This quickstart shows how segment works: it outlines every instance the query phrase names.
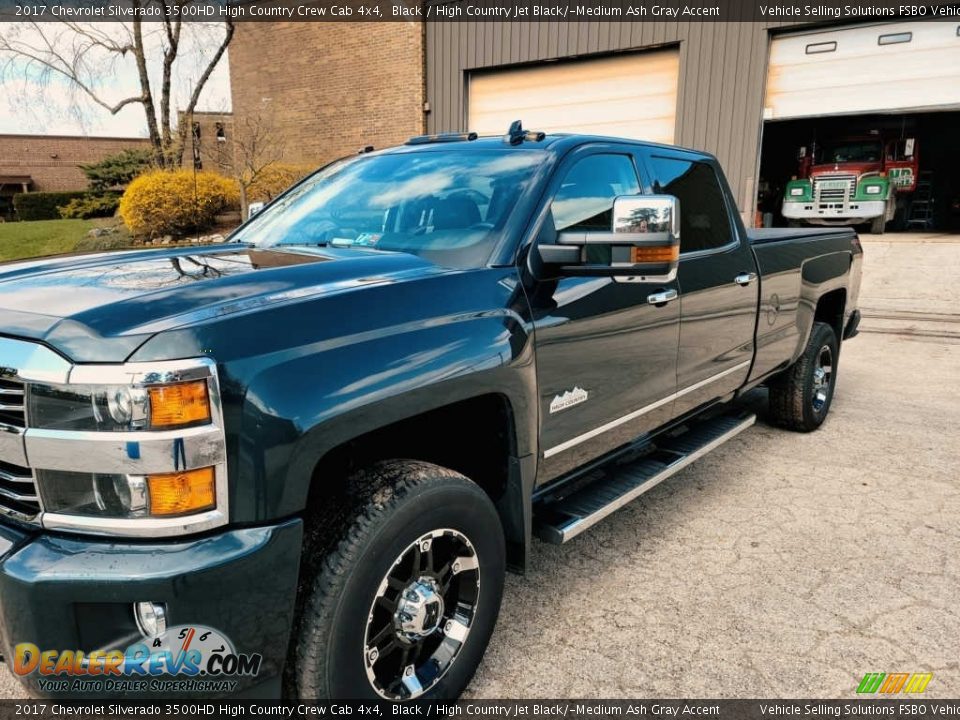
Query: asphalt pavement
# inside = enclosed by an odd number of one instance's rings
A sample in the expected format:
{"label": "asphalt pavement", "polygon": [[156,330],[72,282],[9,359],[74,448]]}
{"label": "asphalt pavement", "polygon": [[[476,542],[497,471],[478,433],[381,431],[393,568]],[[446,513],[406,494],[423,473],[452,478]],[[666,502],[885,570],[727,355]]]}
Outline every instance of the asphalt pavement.
{"label": "asphalt pavement", "polygon": [[[765,392],[757,390],[746,399],[762,416],[757,425],[562,547],[535,543],[528,574],[508,578],[500,621],[484,661],[467,693],[472,698],[765,697],[852,698],[865,672],[934,672],[925,695],[934,699],[960,696],[960,488],[960,236],[915,235],[864,237],[863,333],[842,347],[837,391],[828,421],[818,432],[796,435],[764,423]],[[0,671],[0,697],[23,696],[5,668]]]}

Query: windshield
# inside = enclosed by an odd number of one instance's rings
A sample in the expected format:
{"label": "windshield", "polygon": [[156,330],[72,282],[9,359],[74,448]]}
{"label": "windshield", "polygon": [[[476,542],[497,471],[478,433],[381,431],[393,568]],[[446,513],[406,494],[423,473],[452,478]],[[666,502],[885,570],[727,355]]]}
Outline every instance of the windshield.
{"label": "windshield", "polygon": [[842,163],[847,162],[878,162],[881,158],[882,148],[880,143],[875,141],[857,141],[839,143],[832,146],[827,146],[824,156],[824,162]]}
{"label": "windshield", "polygon": [[288,244],[370,248],[411,253],[448,267],[465,268],[481,266],[487,261],[498,233],[505,225],[516,202],[544,157],[542,153],[510,149],[459,149],[448,151],[435,151],[359,156],[331,165],[307,179],[253,219],[233,236],[233,240],[268,247]]}

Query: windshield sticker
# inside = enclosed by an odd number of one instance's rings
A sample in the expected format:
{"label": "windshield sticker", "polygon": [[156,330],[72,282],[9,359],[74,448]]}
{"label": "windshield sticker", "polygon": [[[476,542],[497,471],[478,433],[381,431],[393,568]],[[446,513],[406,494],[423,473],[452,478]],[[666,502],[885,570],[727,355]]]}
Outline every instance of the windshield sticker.
{"label": "windshield sticker", "polygon": [[383,235],[376,233],[360,233],[357,237],[353,244],[359,246],[370,247],[374,247]]}

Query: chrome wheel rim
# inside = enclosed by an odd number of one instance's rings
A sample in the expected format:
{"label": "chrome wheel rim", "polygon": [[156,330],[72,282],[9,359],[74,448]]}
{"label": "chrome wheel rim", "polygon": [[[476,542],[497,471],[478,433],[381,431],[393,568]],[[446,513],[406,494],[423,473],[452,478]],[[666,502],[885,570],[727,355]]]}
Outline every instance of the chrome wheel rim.
{"label": "chrome wheel rim", "polygon": [[368,613],[363,652],[367,677],[373,689],[380,697],[390,700],[407,700],[419,697],[433,688],[448,671],[464,646],[476,616],[480,585],[480,566],[474,546],[463,533],[450,529],[438,529],[425,534],[413,542],[398,556],[382,579]]}
{"label": "chrome wheel rim", "polygon": [[833,363],[832,350],[828,345],[824,345],[818,353],[813,373],[812,406],[817,413],[821,412],[829,399],[833,376]]}

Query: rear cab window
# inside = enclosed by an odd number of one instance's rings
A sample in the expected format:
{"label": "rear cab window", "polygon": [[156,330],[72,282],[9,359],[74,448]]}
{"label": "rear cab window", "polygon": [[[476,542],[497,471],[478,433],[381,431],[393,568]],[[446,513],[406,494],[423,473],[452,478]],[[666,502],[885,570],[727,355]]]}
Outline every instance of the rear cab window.
{"label": "rear cab window", "polygon": [[725,195],[714,168],[708,163],[680,158],[651,155],[647,161],[653,176],[653,193],[672,195],[678,198],[680,209],[680,255],[723,248],[731,244],[734,238]]}

